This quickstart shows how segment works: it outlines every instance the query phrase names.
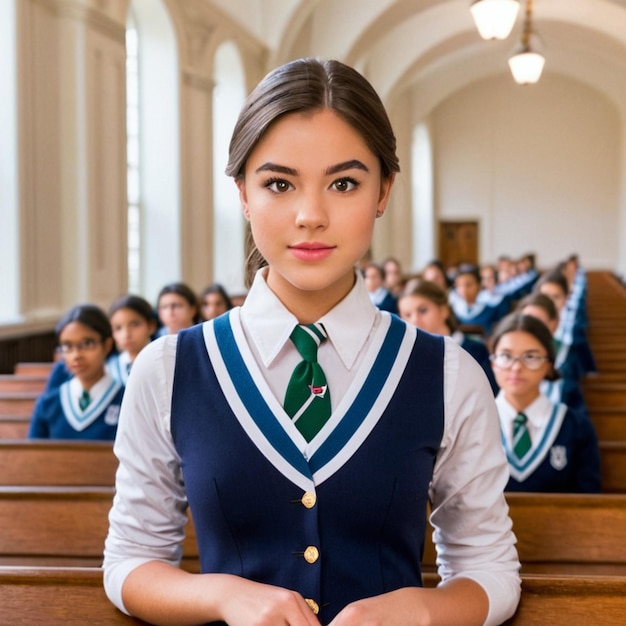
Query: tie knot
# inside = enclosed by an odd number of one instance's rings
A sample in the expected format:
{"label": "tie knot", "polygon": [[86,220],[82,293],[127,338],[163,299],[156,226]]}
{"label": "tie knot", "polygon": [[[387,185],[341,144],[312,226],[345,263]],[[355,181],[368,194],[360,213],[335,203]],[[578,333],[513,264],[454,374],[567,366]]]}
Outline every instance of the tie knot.
{"label": "tie knot", "polygon": [[91,398],[89,393],[87,390],[83,390],[83,391],[79,400],[79,404],[80,408],[84,411],[89,405],[91,401]]}
{"label": "tie knot", "polygon": [[527,416],[523,413],[519,412],[521,413],[518,413],[514,420],[514,424],[518,426],[525,425],[527,421]]}
{"label": "tie knot", "polygon": [[303,359],[309,363],[313,363],[317,361],[317,353],[319,345],[328,337],[322,324],[309,324],[307,325],[299,325],[295,327],[290,336],[290,338]]}

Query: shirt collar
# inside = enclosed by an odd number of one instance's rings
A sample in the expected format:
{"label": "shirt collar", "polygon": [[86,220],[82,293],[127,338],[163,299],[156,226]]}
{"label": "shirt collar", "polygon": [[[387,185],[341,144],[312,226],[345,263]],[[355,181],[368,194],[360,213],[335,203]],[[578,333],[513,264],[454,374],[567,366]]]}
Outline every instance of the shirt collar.
{"label": "shirt collar", "polygon": [[[298,322],[295,316],[289,312],[268,286],[265,279],[266,271],[265,267],[257,272],[252,285],[241,308],[241,319],[265,366],[269,367],[287,342],[294,327]],[[359,272],[355,272],[356,278],[353,288],[337,305],[318,320],[325,328],[331,343],[347,369],[351,368],[364,344],[380,312],[371,302],[362,277]],[[358,319],[359,323],[353,323]]]}
{"label": "shirt collar", "polygon": [[[540,394],[523,412],[526,416],[534,428],[539,428],[545,424],[549,419],[551,415],[553,406],[551,401],[544,395]],[[501,389],[496,399],[496,403],[498,408],[501,419],[506,423],[512,423],[518,412],[505,398],[504,393]]]}

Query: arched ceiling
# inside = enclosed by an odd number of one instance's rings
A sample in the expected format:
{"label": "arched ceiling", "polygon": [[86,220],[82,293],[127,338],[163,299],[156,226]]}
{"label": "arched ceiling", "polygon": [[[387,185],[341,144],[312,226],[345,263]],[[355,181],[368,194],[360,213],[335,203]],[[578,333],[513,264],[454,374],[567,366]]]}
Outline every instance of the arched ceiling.
{"label": "arched ceiling", "polygon": [[[418,114],[424,115],[452,93],[472,82],[491,75],[508,73],[507,60],[519,43],[524,3],[516,27],[505,42],[483,41],[478,35],[469,12],[470,0],[204,0],[236,22],[268,47],[271,64],[276,65],[303,53],[341,59],[363,70],[388,104],[407,93],[420,103]],[[610,99],[626,118],[626,0],[534,0],[533,22],[538,44],[546,58],[545,81],[552,75],[563,75],[588,85]]]}

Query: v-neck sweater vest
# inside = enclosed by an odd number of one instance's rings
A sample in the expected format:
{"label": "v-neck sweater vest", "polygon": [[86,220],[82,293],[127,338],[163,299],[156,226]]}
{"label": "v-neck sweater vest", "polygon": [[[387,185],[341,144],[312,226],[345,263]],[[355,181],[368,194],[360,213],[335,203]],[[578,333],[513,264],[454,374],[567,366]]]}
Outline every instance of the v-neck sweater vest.
{"label": "v-neck sweater vest", "polygon": [[173,439],[181,461],[186,490],[197,537],[202,572],[229,573],[257,581],[297,590],[320,607],[319,621],[326,625],[349,602],[407,586],[420,586],[428,491],[443,433],[443,339],[419,332],[392,316],[371,369],[354,376],[358,388],[344,416],[320,434],[312,455],[306,455],[276,417],[276,401],[258,390],[259,373],[250,361],[236,323],[227,315],[179,333],[172,395],[171,426]]}

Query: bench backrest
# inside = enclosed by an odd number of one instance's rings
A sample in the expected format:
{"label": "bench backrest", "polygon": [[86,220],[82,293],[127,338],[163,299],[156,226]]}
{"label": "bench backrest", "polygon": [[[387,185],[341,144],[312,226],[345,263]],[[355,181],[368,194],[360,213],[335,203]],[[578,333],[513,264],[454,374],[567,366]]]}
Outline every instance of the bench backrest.
{"label": "bench backrest", "polygon": [[119,463],[113,453],[112,442],[102,441],[18,440],[0,440],[0,485],[13,486],[36,486],[40,485],[57,486],[101,486],[112,487],[115,483],[115,473]]}

